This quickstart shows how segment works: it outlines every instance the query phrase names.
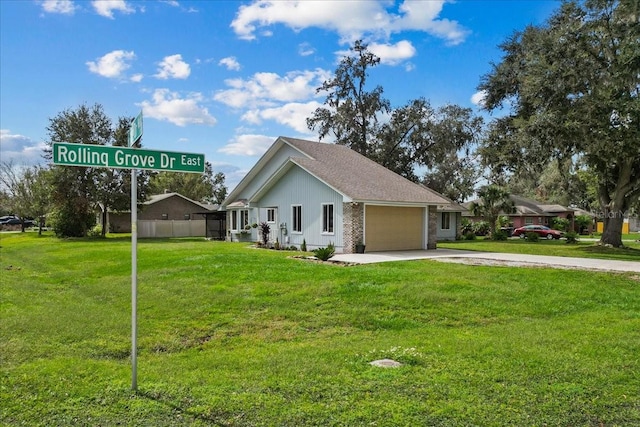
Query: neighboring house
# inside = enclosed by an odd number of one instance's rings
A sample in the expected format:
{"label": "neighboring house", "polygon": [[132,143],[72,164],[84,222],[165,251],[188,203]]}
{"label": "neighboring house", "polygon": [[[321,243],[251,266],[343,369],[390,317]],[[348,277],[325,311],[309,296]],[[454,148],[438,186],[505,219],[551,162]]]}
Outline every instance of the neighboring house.
{"label": "neighboring house", "polygon": [[270,241],[278,240],[280,244],[300,246],[305,241],[309,250],[333,244],[337,252],[352,253],[358,243],[366,244],[366,251],[434,249],[437,241],[438,205],[447,205],[451,202],[434,191],[408,180],[350,149],[341,145],[279,137],[223,202],[221,208],[227,210],[228,236],[230,240],[259,241],[258,229],[250,226],[266,221],[271,227]]}
{"label": "neighboring house", "polygon": [[[514,212],[508,213],[502,213],[502,215],[508,216],[513,228],[518,228],[527,225],[539,225],[552,226],[551,222],[553,218],[566,218],[573,224],[575,214],[574,209],[555,204],[546,204],[538,202],[534,200],[514,195],[509,196],[514,205]],[[482,220],[482,218],[474,217],[471,207],[472,203],[481,204],[482,200],[478,199],[471,202],[462,203],[468,212],[463,212],[463,216],[470,217],[475,221]]]}
{"label": "neighboring house", "polygon": [[[200,203],[190,199],[178,193],[164,193],[166,194],[153,195],[146,201],[139,205],[138,220],[138,231],[142,237],[202,236],[216,239],[224,239],[226,225],[224,224],[225,214],[218,211],[218,205]],[[108,212],[108,222],[110,232],[131,232],[131,212]]]}

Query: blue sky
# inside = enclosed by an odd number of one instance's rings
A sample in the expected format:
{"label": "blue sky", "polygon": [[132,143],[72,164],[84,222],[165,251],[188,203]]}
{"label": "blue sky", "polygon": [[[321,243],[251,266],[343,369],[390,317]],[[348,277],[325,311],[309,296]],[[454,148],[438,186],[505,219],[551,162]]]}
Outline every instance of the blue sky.
{"label": "blue sky", "polygon": [[381,60],[381,65],[370,70],[369,83],[384,87],[384,95],[395,108],[422,96],[436,107],[449,103],[477,109],[477,89],[481,76],[489,71],[491,62],[500,62],[499,44],[529,24],[540,25],[560,6],[560,2],[535,0],[383,1],[364,0],[354,1],[141,1],[1,0],[0,5],[0,158],[18,165],[40,163],[49,120],[64,110],[99,103],[114,122],[121,116],[134,117],[142,110],[144,118],[143,147],[147,149],[203,153],[216,172],[223,172],[230,191],[279,135],[317,140],[304,121],[325,99],[314,90],[331,77],[338,63],[355,40],[362,39]]}

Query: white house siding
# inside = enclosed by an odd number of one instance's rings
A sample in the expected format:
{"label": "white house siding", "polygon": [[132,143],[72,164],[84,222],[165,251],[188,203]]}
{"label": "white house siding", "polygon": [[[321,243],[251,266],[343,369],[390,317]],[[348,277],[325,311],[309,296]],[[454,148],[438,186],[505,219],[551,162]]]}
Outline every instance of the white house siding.
{"label": "white house siding", "polygon": [[438,240],[455,240],[456,238],[457,230],[459,226],[458,220],[459,222],[460,213],[454,212],[449,212],[450,223],[449,221],[450,229],[443,229],[442,216],[442,212],[437,212],[437,236]]}
{"label": "white house siding", "polygon": [[237,199],[246,199],[252,196],[279,168],[291,157],[300,157],[304,155],[288,145],[284,144],[274,155],[264,167],[262,168],[237,197]]}
{"label": "white house siding", "polygon": [[[337,252],[343,252],[343,222],[342,207],[343,199],[341,195],[299,167],[294,166],[271,188],[255,203],[260,207],[259,211],[263,216],[260,221],[266,220],[266,207],[278,207],[277,227],[282,223],[286,223],[287,232],[286,236],[278,228],[278,239],[281,244],[294,245],[299,247],[305,239],[308,250],[320,247],[326,247],[329,243],[333,243]],[[322,204],[332,203],[334,211],[334,232],[330,234],[322,234]],[[293,222],[292,213],[292,205],[302,205],[302,233],[293,233],[292,228]]]}

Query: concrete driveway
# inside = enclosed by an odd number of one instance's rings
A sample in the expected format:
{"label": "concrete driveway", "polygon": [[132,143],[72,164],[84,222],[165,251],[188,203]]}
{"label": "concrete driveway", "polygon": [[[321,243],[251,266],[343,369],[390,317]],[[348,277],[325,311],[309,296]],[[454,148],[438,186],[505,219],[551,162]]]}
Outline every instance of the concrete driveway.
{"label": "concrete driveway", "polygon": [[536,255],[531,255],[469,251],[448,249],[376,252],[361,254],[336,254],[331,260],[360,264],[426,259],[430,259],[443,262],[454,262],[475,265],[537,266],[541,266],[553,268],[581,269],[620,272],[635,272],[640,273],[640,262],[611,260],[578,258]]}

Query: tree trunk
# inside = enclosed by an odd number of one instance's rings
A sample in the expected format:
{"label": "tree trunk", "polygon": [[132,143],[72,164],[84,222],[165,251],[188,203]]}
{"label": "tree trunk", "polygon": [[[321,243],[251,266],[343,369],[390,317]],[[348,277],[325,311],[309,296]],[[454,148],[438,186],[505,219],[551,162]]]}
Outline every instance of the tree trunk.
{"label": "tree trunk", "polygon": [[102,225],[101,236],[104,238],[106,235],[107,217],[107,213],[106,204],[104,209],[103,207],[102,214]]}
{"label": "tree trunk", "polygon": [[603,233],[601,237],[600,244],[605,245],[610,245],[614,247],[622,247],[622,241],[621,237],[624,220],[621,212],[611,212],[611,216],[604,219],[604,228]]}

